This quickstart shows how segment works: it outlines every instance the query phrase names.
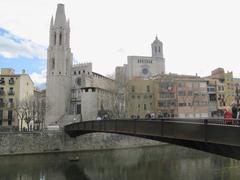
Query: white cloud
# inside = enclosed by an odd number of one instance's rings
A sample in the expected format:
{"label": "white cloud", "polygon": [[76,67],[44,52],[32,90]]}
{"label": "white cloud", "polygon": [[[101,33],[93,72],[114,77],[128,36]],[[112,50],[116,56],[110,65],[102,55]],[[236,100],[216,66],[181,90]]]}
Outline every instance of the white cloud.
{"label": "white cloud", "polygon": [[[111,73],[115,67],[127,63],[127,55],[140,55],[147,56],[151,54],[150,46],[156,34],[163,43],[164,55],[166,62],[166,68],[167,72],[190,74],[209,75],[212,70],[220,66],[240,77],[240,72],[238,64],[240,57],[239,49],[240,33],[240,26],[239,19],[240,15],[239,6],[239,1],[235,0],[226,1],[208,0],[197,1],[185,0],[179,1],[175,0],[171,1],[157,0],[123,0],[119,1],[105,0],[100,1],[98,0],[85,1],[73,0],[43,0],[39,1],[27,0],[22,1],[16,0],[0,1],[1,8],[0,15],[0,26],[10,30],[15,34],[28,38],[35,42],[48,46],[49,28],[51,17],[55,15],[57,3],[61,2],[65,4],[66,14],[67,18],[70,18],[71,36],[71,48],[74,55],[82,62],[91,60],[95,72],[104,74]],[[115,52],[120,46],[124,49],[125,53]],[[5,51],[2,53],[9,57],[13,54]]]}
{"label": "white cloud", "polygon": [[0,55],[4,56],[6,58],[19,58],[17,57],[31,58],[29,59],[35,58],[46,59],[46,48],[45,48],[42,46],[29,40],[23,39],[14,35],[10,33],[6,33],[0,36]]}
{"label": "white cloud", "polygon": [[42,73],[37,73],[35,72],[31,74],[30,75],[30,76],[33,81],[35,85],[35,86],[39,87],[46,83],[46,69],[44,69],[40,72]]}

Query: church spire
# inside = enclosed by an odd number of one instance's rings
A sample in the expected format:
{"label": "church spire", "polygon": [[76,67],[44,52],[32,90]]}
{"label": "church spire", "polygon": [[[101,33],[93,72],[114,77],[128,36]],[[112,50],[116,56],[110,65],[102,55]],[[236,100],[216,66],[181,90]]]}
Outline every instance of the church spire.
{"label": "church spire", "polygon": [[65,26],[66,22],[65,10],[64,9],[64,4],[59,4],[58,3],[57,8],[55,19],[55,24],[53,25],[58,26]]}
{"label": "church spire", "polygon": [[50,27],[53,27],[53,16],[52,16],[50,24]]}
{"label": "church spire", "polygon": [[152,57],[159,57],[163,58],[163,47],[161,46],[163,46],[161,41],[159,40],[157,34],[156,37],[152,44],[151,43],[152,49]]}

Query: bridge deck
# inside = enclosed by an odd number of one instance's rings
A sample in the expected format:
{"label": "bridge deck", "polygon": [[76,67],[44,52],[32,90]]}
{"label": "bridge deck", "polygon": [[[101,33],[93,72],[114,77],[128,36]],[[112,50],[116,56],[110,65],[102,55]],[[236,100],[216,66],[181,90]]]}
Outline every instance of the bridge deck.
{"label": "bridge deck", "polygon": [[162,141],[194,148],[223,155],[240,159],[240,127],[237,119],[233,124],[235,125],[225,125],[222,119],[201,120],[191,119],[165,119],[143,120],[134,120],[111,120],[89,121],[75,123],[65,126],[65,132],[69,134],[72,138],[83,134],[97,132],[114,133],[123,134],[147,138]]}

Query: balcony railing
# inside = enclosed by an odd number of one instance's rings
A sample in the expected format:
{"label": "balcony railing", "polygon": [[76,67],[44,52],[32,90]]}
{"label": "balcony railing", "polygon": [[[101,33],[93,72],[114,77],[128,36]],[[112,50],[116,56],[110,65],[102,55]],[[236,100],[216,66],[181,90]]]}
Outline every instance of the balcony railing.
{"label": "balcony railing", "polygon": [[0,108],[3,108],[5,104],[2,102],[0,102]]}
{"label": "balcony railing", "polygon": [[10,78],[9,83],[10,85],[14,85],[15,81],[11,79]]}
{"label": "balcony railing", "polygon": [[8,103],[7,106],[9,108],[13,108],[14,107],[14,103]]}
{"label": "balcony railing", "polygon": [[14,91],[10,91],[9,90],[8,95],[14,95],[16,93]]}
{"label": "balcony railing", "polygon": [[4,90],[0,90],[0,96],[4,96],[5,94]]}

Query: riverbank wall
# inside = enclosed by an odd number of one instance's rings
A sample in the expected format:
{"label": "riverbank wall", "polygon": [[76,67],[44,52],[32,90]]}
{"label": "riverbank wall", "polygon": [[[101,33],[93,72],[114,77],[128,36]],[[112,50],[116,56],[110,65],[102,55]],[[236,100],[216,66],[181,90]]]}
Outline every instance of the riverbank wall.
{"label": "riverbank wall", "polygon": [[75,138],[70,137],[62,131],[43,131],[41,132],[8,132],[0,133],[0,155],[7,155],[28,154],[32,154],[61,152],[84,151],[96,150],[111,149],[130,148],[135,147],[152,146],[164,144],[163,143],[151,140],[136,137],[121,135],[105,133],[95,133],[83,135]]}

